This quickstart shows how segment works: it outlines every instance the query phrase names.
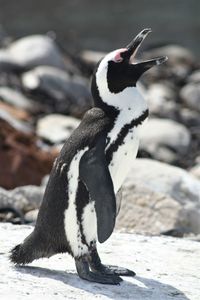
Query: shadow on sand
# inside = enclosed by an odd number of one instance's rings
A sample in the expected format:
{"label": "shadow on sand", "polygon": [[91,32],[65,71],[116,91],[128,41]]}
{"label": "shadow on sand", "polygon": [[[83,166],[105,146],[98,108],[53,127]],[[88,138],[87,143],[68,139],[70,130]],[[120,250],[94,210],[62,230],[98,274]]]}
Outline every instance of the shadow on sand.
{"label": "shadow on sand", "polygon": [[100,294],[107,297],[111,299],[130,299],[141,300],[145,299],[152,300],[160,299],[165,300],[171,299],[184,300],[189,300],[189,298],[185,296],[185,294],[176,288],[170,285],[162,283],[156,280],[144,278],[144,277],[135,276],[134,278],[130,279],[132,282],[128,281],[124,276],[124,281],[118,286],[106,285],[85,281],[79,278],[77,274],[70,272],[61,271],[38,267],[27,266],[25,267],[16,267],[16,270],[21,273],[30,274],[39,278],[48,278],[63,282],[65,284],[75,288],[83,290],[93,295]]}

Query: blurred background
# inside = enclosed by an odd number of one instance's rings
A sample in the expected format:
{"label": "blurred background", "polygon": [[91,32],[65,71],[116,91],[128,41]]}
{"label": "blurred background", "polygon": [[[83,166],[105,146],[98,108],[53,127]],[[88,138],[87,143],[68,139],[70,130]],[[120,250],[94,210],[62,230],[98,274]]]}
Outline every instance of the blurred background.
{"label": "blurred background", "polygon": [[137,160],[123,187],[123,202],[117,225],[118,230],[153,233],[181,236],[200,234],[200,79],[200,20],[199,16],[200,4],[198,0],[180,0],[101,1],[81,0],[33,1],[29,0],[13,1],[0,1],[0,214],[0,220],[15,223],[29,223],[34,224],[53,162],[66,139],[78,125],[83,115],[93,104],[90,89],[90,79],[95,66],[104,54],[114,49],[124,47],[143,27],[152,28],[153,32],[147,38],[139,52],[139,58],[150,58],[166,54],[169,58],[168,63],[148,71],[141,79],[140,88],[150,107],[150,117],[148,123],[141,133],[141,143]]}

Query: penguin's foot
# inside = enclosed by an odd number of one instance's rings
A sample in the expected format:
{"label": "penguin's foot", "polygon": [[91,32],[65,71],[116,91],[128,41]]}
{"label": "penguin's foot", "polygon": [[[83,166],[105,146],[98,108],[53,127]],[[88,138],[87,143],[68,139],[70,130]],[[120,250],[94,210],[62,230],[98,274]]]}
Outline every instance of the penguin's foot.
{"label": "penguin's foot", "polygon": [[121,267],[109,265],[106,265],[102,264],[100,258],[96,249],[93,249],[91,252],[89,263],[92,271],[95,272],[108,275],[129,276],[135,276],[136,274],[134,271]]}
{"label": "penguin's foot", "polygon": [[86,280],[93,282],[95,282],[105,284],[110,284],[115,285],[119,284],[122,280],[118,275],[114,274],[105,274],[97,272],[98,273],[91,272],[89,268],[89,264],[86,258],[84,257],[79,258],[75,259],[76,267],[79,277]]}

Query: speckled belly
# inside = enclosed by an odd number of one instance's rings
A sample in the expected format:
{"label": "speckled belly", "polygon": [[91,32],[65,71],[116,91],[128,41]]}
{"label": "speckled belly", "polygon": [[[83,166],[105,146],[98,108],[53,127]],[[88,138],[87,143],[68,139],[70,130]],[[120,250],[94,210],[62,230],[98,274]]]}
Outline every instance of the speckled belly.
{"label": "speckled belly", "polygon": [[117,151],[113,153],[112,159],[110,163],[109,168],[113,182],[115,193],[119,190],[130,170],[134,162],[134,160],[137,154],[139,145],[139,139],[138,135],[137,128],[129,132],[124,139],[124,143],[118,147]]}

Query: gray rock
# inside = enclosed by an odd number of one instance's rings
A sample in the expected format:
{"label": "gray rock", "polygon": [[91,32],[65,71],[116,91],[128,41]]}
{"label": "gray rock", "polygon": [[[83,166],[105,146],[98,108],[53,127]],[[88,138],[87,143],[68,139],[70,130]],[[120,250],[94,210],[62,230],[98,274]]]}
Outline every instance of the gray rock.
{"label": "gray rock", "polygon": [[22,66],[27,67],[35,67],[39,65],[44,65],[53,66],[64,70],[64,61],[62,56],[58,48],[55,43],[50,37],[43,35],[33,35],[26,37],[22,38],[12,43],[10,47],[7,50],[8,55],[12,58],[12,60]]}
{"label": "gray rock", "polygon": [[37,299],[41,294],[44,299],[86,299],[90,300],[99,299],[108,299],[125,300],[129,299],[144,300],[169,300],[173,299],[186,300],[190,299],[199,300],[200,258],[199,244],[194,241],[165,237],[152,237],[141,235],[114,233],[110,239],[105,243],[99,246],[100,254],[102,262],[113,265],[120,265],[135,270],[138,276],[130,278],[124,277],[120,287],[107,285],[107,286],[95,283],[90,283],[79,278],[76,273],[74,261],[69,255],[58,254],[48,259],[42,259],[34,262],[28,267],[17,268],[12,265],[8,257],[10,250],[32,232],[33,228],[30,226],[21,226],[6,224],[0,224],[1,247],[0,264],[1,288],[0,293],[1,299]]}
{"label": "gray rock", "polygon": [[120,212],[117,218],[116,224],[116,228],[122,230],[126,232],[132,232],[152,234],[160,234],[161,232],[165,232],[174,228],[187,228],[187,223],[184,219],[185,215],[181,205],[175,200],[171,197],[150,189],[143,185],[134,185],[134,181],[132,185],[126,185],[123,189],[123,195]]}
{"label": "gray rock", "polygon": [[[146,159],[137,159],[134,164],[132,169],[124,183],[123,188],[126,196],[130,198],[135,192],[135,186],[150,190],[154,193],[159,193],[156,199],[159,199],[161,194],[165,196],[163,202],[166,198],[171,198],[178,203],[177,210],[177,223],[185,227],[189,230],[194,233],[200,233],[200,181],[184,170],[180,168],[172,166],[152,160]],[[182,214],[178,215],[179,210],[181,205],[181,213]],[[125,197],[122,201],[126,201]],[[134,214],[134,210],[132,213]]]}
{"label": "gray rock", "polygon": [[27,122],[19,120],[18,119],[13,117],[10,113],[2,109],[1,111],[0,109],[0,119],[2,119],[9,123],[11,126],[18,130],[23,132],[28,133],[32,132],[33,130],[32,126]]}
{"label": "gray rock", "polygon": [[47,103],[52,106],[54,112],[68,113],[75,116],[82,116],[92,105],[92,98],[88,88],[82,79],[82,82],[79,77],[71,77],[65,72],[55,68],[45,66],[41,66],[23,74],[22,79],[23,86],[30,91],[36,91],[43,92],[47,99]]}
{"label": "gray rock", "polygon": [[182,88],[180,92],[180,96],[186,105],[191,109],[192,109],[196,110],[200,112],[200,88],[199,84],[197,84],[189,83]]}
{"label": "gray rock", "polygon": [[200,70],[198,70],[194,71],[187,79],[187,82],[196,84],[200,83]]}
{"label": "gray rock", "polygon": [[141,128],[140,135],[141,138],[140,147],[144,150],[151,154],[151,156],[159,160],[166,162],[172,162],[176,161],[179,157],[179,155],[184,155],[187,151],[190,145],[191,136],[189,130],[185,126],[178,123],[174,121],[168,119],[164,119],[152,118],[146,124],[146,125]]}
{"label": "gray rock", "polygon": [[25,214],[25,218],[26,222],[35,224],[36,222],[39,210],[37,209],[33,209],[35,210],[32,210],[28,212]]}
{"label": "gray rock", "polygon": [[5,86],[1,87],[0,88],[0,99],[1,99],[5,102],[14,106],[25,110],[31,112],[37,112],[41,110],[42,109],[41,105],[38,104],[40,103],[36,103],[22,94],[21,92]]}
{"label": "gray rock", "polygon": [[178,64],[182,65],[181,64],[193,66],[195,64],[196,60],[194,56],[190,50],[184,47],[176,45],[169,45],[165,46],[153,49],[147,52],[150,57],[150,54],[154,56],[152,57],[163,56],[168,56],[169,59],[168,62],[171,65]]}
{"label": "gray rock", "polygon": [[89,50],[85,50],[81,52],[80,56],[86,63],[94,66],[107,54],[106,52],[102,52]]}
{"label": "gray rock", "polygon": [[38,187],[40,186],[33,186],[30,185],[26,186],[18,187],[12,190],[6,190],[2,188],[0,188],[0,207],[7,207],[7,206],[16,208],[23,212],[29,212],[27,211],[38,209],[42,201],[45,188],[44,186]]}
{"label": "gray rock", "polygon": [[198,164],[196,165],[190,169],[190,173],[194,176],[200,180],[200,164]]}
{"label": "gray rock", "polygon": [[172,80],[177,84],[185,80],[192,70],[196,64],[196,60],[194,56],[191,51],[188,50],[183,47],[175,45],[169,45],[149,50],[144,56],[144,58],[149,59],[153,57],[166,56],[168,56],[168,61],[164,65],[159,68],[152,68],[152,70],[145,74],[144,77],[151,81],[158,81],[158,80],[166,78]]}
{"label": "gray rock", "polygon": [[14,189],[10,192],[10,194],[15,200],[13,201],[17,202],[16,201],[24,203],[23,206],[23,211],[25,211],[26,212],[34,209],[38,209],[40,205],[43,198],[44,191],[44,187],[40,186],[27,185],[27,186],[18,187]]}
{"label": "gray rock", "polygon": [[146,93],[146,97],[150,110],[151,114],[154,114],[158,116],[165,117],[173,117],[177,109],[176,98],[176,94],[172,88],[170,88],[166,83],[165,85],[161,83],[157,83],[150,85],[150,86]]}
{"label": "gray rock", "polygon": [[79,126],[80,120],[77,119],[72,117],[56,114],[52,114],[44,117],[38,120],[36,129],[37,135],[43,139],[48,141],[52,143],[53,144],[62,144],[71,134],[74,129]]}

